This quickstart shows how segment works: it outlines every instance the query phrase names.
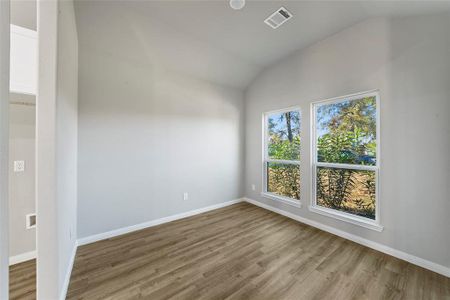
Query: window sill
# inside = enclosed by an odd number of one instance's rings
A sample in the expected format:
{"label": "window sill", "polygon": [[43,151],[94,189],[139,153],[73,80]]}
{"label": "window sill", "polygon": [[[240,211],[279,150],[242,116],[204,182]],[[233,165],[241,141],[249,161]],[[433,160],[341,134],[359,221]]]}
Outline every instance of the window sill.
{"label": "window sill", "polygon": [[316,213],[329,217],[337,219],[346,222],[379,232],[383,231],[383,226],[375,222],[376,221],[365,220],[361,218],[356,217],[346,213],[338,212],[330,209],[319,207],[314,205],[310,205],[312,206],[309,206],[309,210]]}
{"label": "window sill", "polygon": [[299,208],[301,208],[301,204],[300,200],[295,200],[285,197],[281,196],[266,192],[262,192],[261,195],[262,197],[270,199],[276,201]]}

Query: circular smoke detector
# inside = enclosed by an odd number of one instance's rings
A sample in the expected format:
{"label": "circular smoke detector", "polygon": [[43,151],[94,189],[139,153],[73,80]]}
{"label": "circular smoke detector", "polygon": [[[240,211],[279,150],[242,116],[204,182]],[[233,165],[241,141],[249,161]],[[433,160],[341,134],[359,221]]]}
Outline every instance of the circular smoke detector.
{"label": "circular smoke detector", "polygon": [[245,5],[245,0],[230,0],[230,5],[233,9],[238,10],[242,9]]}

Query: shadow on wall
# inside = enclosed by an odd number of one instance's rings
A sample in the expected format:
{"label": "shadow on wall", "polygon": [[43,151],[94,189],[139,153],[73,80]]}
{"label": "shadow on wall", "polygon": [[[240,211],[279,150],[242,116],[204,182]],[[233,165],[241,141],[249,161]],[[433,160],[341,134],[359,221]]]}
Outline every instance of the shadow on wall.
{"label": "shadow on wall", "polygon": [[[79,129],[79,237],[84,237],[236,199],[243,196],[243,91],[219,86],[212,83],[156,67],[138,65],[111,55],[80,46]],[[99,215],[108,215],[107,221],[97,222]],[[183,193],[189,193],[189,200],[183,200]]]}

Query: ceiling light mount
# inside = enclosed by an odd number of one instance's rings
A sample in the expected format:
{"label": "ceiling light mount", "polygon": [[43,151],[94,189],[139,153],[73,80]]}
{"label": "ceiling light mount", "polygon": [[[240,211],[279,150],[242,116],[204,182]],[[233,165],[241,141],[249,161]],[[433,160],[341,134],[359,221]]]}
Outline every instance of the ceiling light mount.
{"label": "ceiling light mount", "polygon": [[230,0],[229,3],[232,9],[233,8],[235,10],[239,10],[243,8],[245,5],[245,0]]}

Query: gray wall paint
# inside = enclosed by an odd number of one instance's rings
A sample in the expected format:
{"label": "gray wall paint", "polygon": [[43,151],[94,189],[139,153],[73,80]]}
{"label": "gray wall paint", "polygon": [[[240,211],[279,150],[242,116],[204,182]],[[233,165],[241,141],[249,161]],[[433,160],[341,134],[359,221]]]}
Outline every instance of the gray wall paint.
{"label": "gray wall paint", "polygon": [[[246,91],[246,196],[251,198],[298,215],[374,241],[445,266],[450,267],[450,236],[448,232],[450,225],[449,210],[450,150],[450,59],[450,19],[447,15],[385,19],[372,19],[349,28],[281,61],[261,74]],[[381,221],[385,231],[380,233],[310,212],[307,208],[311,199],[310,171],[310,102],[362,91],[379,88],[381,97],[381,170],[380,189]],[[259,197],[262,186],[261,162],[262,136],[261,120],[263,112],[287,107],[299,104],[302,110],[302,127],[301,200],[303,207],[299,209]],[[251,191],[250,184],[256,184],[257,192]]]}
{"label": "gray wall paint", "polygon": [[[97,52],[80,42],[79,105],[79,163],[78,238],[84,237],[239,198],[243,195],[243,93],[233,89],[221,87],[208,82],[147,65],[137,65],[117,57],[110,56],[104,52]],[[183,202],[183,192],[189,192],[189,200]],[[101,45],[95,45],[95,49],[101,49]]]}
{"label": "gray wall paint", "polygon": [[77,112],[78,72],[78,46],[73,1],[38,1],[39,55],[39,65],[44,67],[39,69],[39,78],[37,99],[36,148],[37,180],[36,185],[38,225],[37,230],[37,299],[64,299],[69,277],[71,257],[76,245],[77,159],[77,136],[78,116]]}
{"label": "gray wall paint", "polygon": [[77,170],[78,148],[78,43],[73,1],[59,1],[58,6],[59,10],[58,19],[58,56],[57,79],[56,128],[56,189],[58,220],[58,240],[60,295],[63,282],[68,270],[70,271],[70,263],[76,241],[77,203]]}
{"label": "gray wall paint", "polygon": [[[26,229],[26,215],[35,212],[35,118],[36,113],[35,106],[10,104],[10,123],[9,182],[10,242],[10,257],[36,250],[36,228]],[[14,166],[13,164],[15,160],[25,160],[25,172],[14,172]],[[22,96],[12,95],[11,100],[21,100]],[[34,103],[34,96],[31,96],[32,99]],[[29,103],[28,101],[23,101]]]}
{"label": "gray wall paint", "polygon": [[36,100],[37,104],[36,109],[36,195],[36,212],[39,217],[37,230],[37,299],[58,299],[60,286],[59,276],[58,216],[56,190],[56,117],[57,49],[57,40],[58,34],[57,29],[58,1],[38,1],[38,24],[39,32],[38,55],[38,64],[46,68],[38,68],[38,88]]}
{"label": "gray wall paint", "polygon": [[8,158],[9,146],[9,91],[9,67],[10,57],[9,53],[10,45],[10,1],[0,1],[0,70],[3,70],[0,73],[0,299],[8,299],[9,283],[9,225],[8,176],[8,167],[9,163]]}

